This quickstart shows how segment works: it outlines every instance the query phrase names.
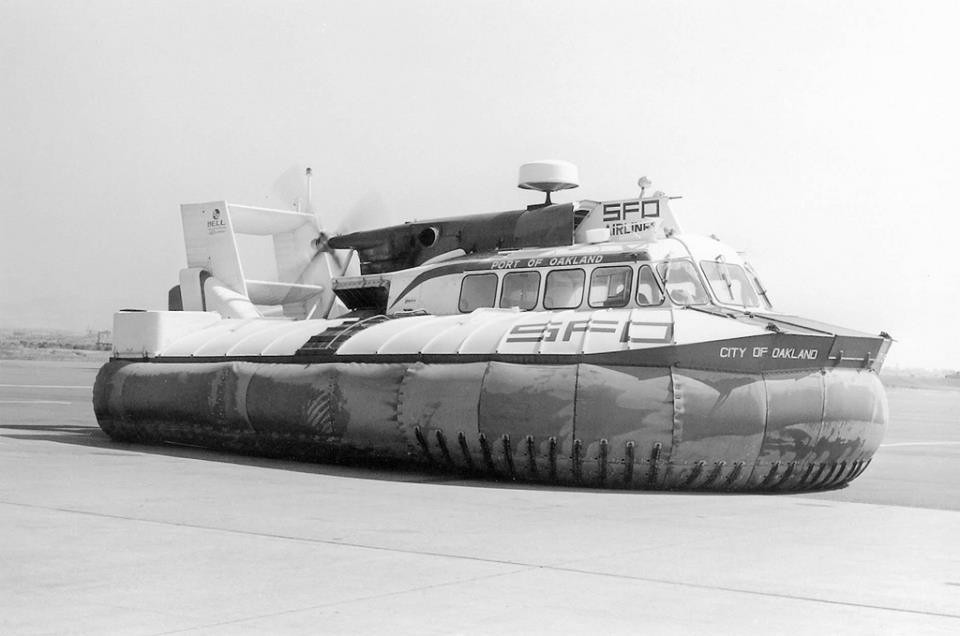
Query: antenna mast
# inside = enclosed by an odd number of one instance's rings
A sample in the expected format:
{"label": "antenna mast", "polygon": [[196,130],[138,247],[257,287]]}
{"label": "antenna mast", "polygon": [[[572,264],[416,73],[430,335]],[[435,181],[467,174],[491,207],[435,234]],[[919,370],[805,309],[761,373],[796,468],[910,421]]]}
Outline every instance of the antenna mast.
{"label": "antenna mast", "polygon": [[311,209],[312,189],[312,168],[307,167],[305,171],[306,182],[307,188],[307,210]]}

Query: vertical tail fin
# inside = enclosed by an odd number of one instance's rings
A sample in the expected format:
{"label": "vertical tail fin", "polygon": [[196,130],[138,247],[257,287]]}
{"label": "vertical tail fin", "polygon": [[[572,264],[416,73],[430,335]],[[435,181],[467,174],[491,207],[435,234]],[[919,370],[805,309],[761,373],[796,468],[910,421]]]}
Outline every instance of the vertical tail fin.
{"label": "vertical tail fin", "polygon": [[[280,305],[284,315],[296,318],[325,316],[334,301],[329,279],[346,272],[335,271],[337,259],[318,249],[319,228],[315,215],[305,213],[230,204],[224,200],[205,203],[181,205],[181,210],[188,267],[181,272],[181,294],[184,309],[218,311],[226,317],[245,317],[262,314],[256,306]],[[276,279],[251,279],[245,273],[238,243],[238,235],[271,236],[276,266]]]}

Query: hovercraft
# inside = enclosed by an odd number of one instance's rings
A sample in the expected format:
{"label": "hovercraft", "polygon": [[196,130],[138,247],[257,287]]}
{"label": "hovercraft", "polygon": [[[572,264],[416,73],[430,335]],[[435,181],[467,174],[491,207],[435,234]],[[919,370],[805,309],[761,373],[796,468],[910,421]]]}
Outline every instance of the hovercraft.
{"label": "hovercraft", "polygon": [[[888,334],[872,335],[777,312],[756,273],[738,252],[716,239],[684,234],[663,192],[645,196],[649,181],[641,179],[637,198],[553,204],[549,193],[577,186],[576,167],[564,162],[544,161],[521,166],[520,187],[546,192],[546,202],[519,210],[416,222],[330,237],[310,212],[241,206],[221,201],[181,206],[188,265],[169,295],[169,311],[121,311],[114,316],[114,353],[99,373],[93,392],[98,424],[116,441],[185,444],[229,451],[330,462],[374,459],[500,479],[602,488],[787,492],[843,486],[864,471],[880,443],[889,414],[878,374],[891,343]],[[247,278],[237,242],[243,234],[272,238],[276,276]]]}

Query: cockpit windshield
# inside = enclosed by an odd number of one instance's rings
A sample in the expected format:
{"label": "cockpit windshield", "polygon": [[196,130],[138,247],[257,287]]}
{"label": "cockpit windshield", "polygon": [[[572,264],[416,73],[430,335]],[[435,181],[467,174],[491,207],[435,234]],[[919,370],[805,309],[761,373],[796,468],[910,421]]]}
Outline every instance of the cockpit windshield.
{"label": "cockpit windshield", "polygon": [[761,303],[756,292],[753,288],[746,272],[741,266],[720,261],[701,261],[701,267],[712,290],[719,302],[747,307],[759,307]]}
{"label": "cockpit windshield", "polygon": [[693,262],[685,260],[673,260],[660,263],[657,268],[659,274],[664,283],[667,294],[675,304],[684,305],[701,305],[709,303],[709,299],[697,273]]}
{"label": "cockpit windshield", "polygon": [[750,264],[745,262],[745,268],[750,278],[754,285],[754,287],[758,293],[764,308],[769,310],[773,308],[766,289],[759,279],[755,271]]}

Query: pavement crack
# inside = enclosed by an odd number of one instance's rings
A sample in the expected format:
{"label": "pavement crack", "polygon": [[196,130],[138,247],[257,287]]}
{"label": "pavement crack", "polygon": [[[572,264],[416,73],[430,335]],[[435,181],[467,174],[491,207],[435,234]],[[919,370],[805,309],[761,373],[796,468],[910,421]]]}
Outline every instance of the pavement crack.
{"label": "pavement crack", "polygon": [[378,551],[453,559],[504,565],[527,567],[542,567],[541,565],[515,561],[431,551],[382,546],[373,544],[297,536],[266,532],[243,530],[197,524],[167,521],[130,516],[50,506],[45,506],[0,500],[0,505],[6,505],[102,518],[172,527],[185,528],[205,531],[283,540],[305,543],[331,545]]}
{"label": "pavement crack", "polygon": [[644,577],[614,573],[608,573],[576,568],[557,566],[544,566],[544,569],[628,580],[632,580],[687,588],[746,594],[764,597],[858,608],[955,619],[960,619],[960,614],[955,614],[895,607],[848,601],[843,601],[784,593],[763,591],[719,585],[702,584],[649,577]]}
{"label": "pavement crack", "polygon": [[557,564],[524,562],[504,559],[420,550],[344,541],[208,526],[200,524],[182,523],[58,507],[7,501],[0,501],[0,505],[5,505],[75,514],[124,521],[239,535],[315,544],[321,544],[392,553],[434,557],[509,566],[514,567],[511,571],[456,581],[452,581],[360,598],[352,599],[241,619],[211,625],[194,627],[162,634],[176,633],[228,624],[236,624],[244,621],[311,610],[339,604],[392,596],[415,591],[454,585],[471,581],[506,576],[529,570],[542,570],[601,577],[694,589],[707,590],[830,605],[953,619],[960,619],[960,614],[955,614],[829,599],[815,597],[726,586],[604,572],[561,565],[562,561]]}
{"label": "pavement crack", "polygon": [[155,633],[153,636],[166,636],[173,634],[185,633],[230,625],[237,625],[247,622],[310,611],[393,597],[411,593],[454,586],[509,576],[532,569],[537,569],[537,566],[515,568],[510,571],[472,577],[427,585],[423,585],[394,591],[308,606],[240,618],[232,620],[194,626],[182,629]]}

